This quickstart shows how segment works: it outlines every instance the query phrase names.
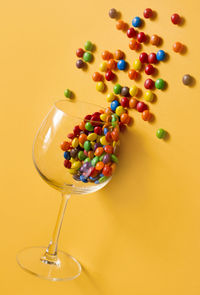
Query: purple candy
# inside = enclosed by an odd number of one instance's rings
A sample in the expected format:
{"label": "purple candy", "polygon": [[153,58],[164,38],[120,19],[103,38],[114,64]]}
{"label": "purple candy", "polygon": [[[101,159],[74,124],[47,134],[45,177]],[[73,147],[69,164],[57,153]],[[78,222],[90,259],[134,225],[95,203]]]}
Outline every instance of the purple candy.
{"label": "purple candy", "polygon": [[95,143],[94,147],[94,151],[99,147],[103,146],[99,143]]}
{"label": "purple candy", "polygon": [[111,155],[107,154],[103,157],[103,163],[106,164],[110,162],[110,156]]}
{"label": "purple candy", "polygon": [[83,164],[80,168],[80,172],[83,173],[84,171]]}
{"label": "purple candy", "polygon": [[84,177],[86,177],[86,178],[90,176],[93,172],[95,169],[95,167],[90,167],[88,170],[83,173]]}
{"label": "purple candy", "polygon": [[82,166],[81,168],[83,168],[83,172],[85,172],[91,167],[91,163],[89,162],[85,162]]}

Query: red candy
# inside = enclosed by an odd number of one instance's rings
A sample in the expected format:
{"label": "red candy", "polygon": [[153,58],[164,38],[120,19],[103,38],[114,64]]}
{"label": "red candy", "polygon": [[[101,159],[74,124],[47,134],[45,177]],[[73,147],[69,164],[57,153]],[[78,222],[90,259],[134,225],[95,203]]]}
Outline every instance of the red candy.
{"label": "red candy", "polygon": [[74,133],[70,133],[66,136],[70,139],[74,139],[75,136]]}
{"label": "red candy", "polygon": [[79,58],[83,57],[84,51],[82,48],[78,48],[80,49],[77,49],[76,53],[77,57],[81,57]]}
{"label": "red candy", "polygon": [[146,65],[145,69],[145,73],[148,75],[154,74],[153,73],[155,69],[151,64],[147,65]]}
{"label": "red candy", "polygon": [[134,28],[132,27],[127,30],[127,34],[128,38],[132,38],[136,36],[136,32]]}
{"label": "red candy", "polygon": [[109,177],[112,173],[112,169],[109,165],[105,165],[102,171],[103,175]]}
{"label": "red candy", "polygon": [[90,121],[92,125],[97,126],[100,124],[98,122],[102,121],[100,119],[100,115],[98,114],[93,114],[91,118],[91,121]]}
{"label": "red candy", "polygon": [[78,125],[76,125],[73,130],[75,136],[81,135],[80,134],[81,130]]}
{"label": "red candy", "polygon": [[64,164],[65,168],[71,168],[71,162],[68,160],[64,160]]}
{"label": "red candy", "polygon": [[84,119],[85,122],[90,121],[91,117],[91,115],[86,115]]}
{"label": "red candy", "polygon": [[101,135],[102,133],[102,128],[100,126],[96,126],[94,129],[94,133],[98,134],[96,135]]}
{"label": "red candy", "polygon": [[139,43],[142,43],[146,41],[146,34],[145,36],[144,32],[140,32],[139,34],[138,32],[137,39]]}
{"label": "red candy", "polygon": [[137,104],[136,108],[138,112],[142,112],[147,109],[147,105],[143,102],[139,101]]}
{"label": "red candy", "polygon": [[150,53],[148,56],[148,62],[153,64],[157,63],[157,61],[156,54],[154,53]]}
{"label": "red candy", "polygon": [[173,24],[179,24],[181,21],[181,17],[177,14],[176,13],[171,16],[171,20]]}
{"label": "red candy", "polygon": [[140,62],[143,63],[148,63],[148,54],[144,52],[142,52],[139,57]]}
{"label": "red candy", "polygon": [[151,79],[146,79],[144,83],[144,87],[147,89],[153,89],[155,85],[154,81]]}
{"label": "red candy", "polygon": [[147,18],[151,18],[153,16],[153,12],[151,8],[146,8],[143,13],[144,17]]}
{"label": "red candy", "polygon": [[129,107],[129,99],[126,97],[122,97],[120,101],[121,105],[124,107]]}
{"label": "red candy", "polygon": [[105,136],[107,142],[111,143],[113,141],[112,138],[111,132],[107,132]]}
{"label": "red candy", "polygon": [[115,78],[115,74],[110,70],[108,70],[105,75],[105,77],[107,81],[111,81]]}
{"label": "red candy", "polygon": [[111,145],[107,145],[104,147],[104,151],[109,154],[112,154],[113,152],[113,147]]}

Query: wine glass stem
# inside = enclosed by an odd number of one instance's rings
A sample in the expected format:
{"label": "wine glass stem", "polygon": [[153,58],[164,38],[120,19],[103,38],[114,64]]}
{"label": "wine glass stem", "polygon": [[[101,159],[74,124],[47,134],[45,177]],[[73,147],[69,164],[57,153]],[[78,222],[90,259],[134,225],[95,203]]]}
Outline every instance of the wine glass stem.
{"label": "wine glass stem", "polygon": [[57,256],[57,251],[58,241],[62,224],[66,208],[70,195],[64,194],[62,194],[62,198],[56,223],[53,233],[52,238],[46,251],[43,257],[41,257],[41,261],[48,264],[56,264],[58,263]]}

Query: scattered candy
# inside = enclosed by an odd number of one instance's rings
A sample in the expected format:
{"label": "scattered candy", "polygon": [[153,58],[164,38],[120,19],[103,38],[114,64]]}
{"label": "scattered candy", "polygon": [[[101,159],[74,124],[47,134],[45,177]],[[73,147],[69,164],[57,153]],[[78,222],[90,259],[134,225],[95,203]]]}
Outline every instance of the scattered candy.
{"label": "scattered candy", "polygon": [[103,76],[98,72],[94,72],[92,76],[93,81],[97,82],[102,80]]}
{"label": "scattered candy", "polygon": [[153,16],[153,12],[151,8],[146,8],[143,13],[144,17],[147,18],[151,18]]}
{"label": "scattered candy", "polygon": [[166,54],[163,50],[159,50],[156,55],[157,60],[159,61],[163,61],[165,59],[166,55]]}
{"label": "scattered candy", "polygon": [[145,68],[145,73],[148,75],[152,75],[154,72],[155,68],[150,64],[148,65],[146,65]]}
{"label": "scattered candy", "polygon": [[120,60],[124,58],[124,52],[123,52],[120,50],[116,50],[114,54],[114,58],[117,60]]}
{"label": "scattered candy", "polygon": [[118,20],[116,24],[116,28],[119,30],[124,30],[126,27],[126,23],[122,20]]}
{"label": "scattered candy", "polygon": [[108,60],[112,58],[112,55],[109,51],[105,50],[106,51],[103,51],[101,55],[103,60]]}
{"label": "scattered candy", "polygon": [[145,121],[149,121],[151,117],[151,115],[149,111],[150,110],[144,110],[142,113],[142,119]]}
{"label": "scattered candy", "polygon": [[100,71],[105,72],[106,72],[107,68],[107,63],[105,61],[101,63],[99,67]]}
{"label": "scattered candy", "polygon": [[164,80],[160,78],[161,79],[157,79],[155,83],[155,87],[158,89],[164,89],[165,85],[165,81]]}
{"label": "scattered candy", "polygon": [[70,98],[72,98],[72,93],[69,89],[65,89],[64,92],[65,97]]}
{"label": "scattered candy", "polygon": [[128,77],[132,80],[138,79],[137,78],[138,74],[136,73],[138,72],[133,69],[132,69],[128,71]]}
{"label": "scattered candy", "polygon": [[121,90],[120,94],[122,95],[120,96],[125,96],[125,97],[129,96],[129,88],[127,87],[122,87]]}
{"label": "scattered candy", "polygon": [[117,18],[118,14],[116,9],[115,8],[111,8],[109,11],[109,17],[112,18]]}
{"label": "scattered candy", "polygon": [[91,41],[86,41],[85,45],[84,46],[85,50],[90,51],[92,51],[93,47],[93,45]]}
{"label": "scattered candy", "polygon": [[154,53],[150,53],[148,56],[148,62],[152,64],[156,64],[157,62],[156,54]]}
{"label": "scattered candy", "polygon": [[154,95],[152,91],[151,90],[147,90],[144,94],[144,99],[149,102],[152,102],[154,97]]}
{"label": "scattered candy", "polygon": [[83,55],[83,60],[86,62],[91,62],[93,58],[93,55],[89,52],[85,52]]}
{"label": "scattered candy", "polygon": [[138,100],[137,99],[133,97],[133,99],[132,97],[129,101],[129,107],[131,108],[135,108],[138,102]]}
{"label": "scattered candy", "polygon": [[171,20],[173,24],[180,24],[181,20],[181,17],[176,13],[171,16]]}
{"label": "scattered candy", "polygon": [[136,36],[136,32],[134,28],[132,27],[128,29],[127,32],[127,37],[130,38],[134,38]]}
{"label": "scattered candy", "polygon": [[146,41],[146,36],[144,32],[139,32],[137,36],[137,39],[139,43],[142,43]]}
{"label": "scattered candy", "polygon": [[144,87],[147,89],[153,89],[155,85],[154,81],[151,79],[146,79],[144,83]]}
{"label": "scattered candy", "polygon": [[122,87],[121,86],[120,84],[116,84],[113,88],[114,93],[116,94],[120,94],[121,92]]}
{"label": "scattered candy", "polygon": [[143,63],[148,63],[148,54],[144,52],[142,52],[139,57],[140,62]]}
{"label": "scattered candy", "polygon": [[139,18],[141,17],[136,16],[132,21],[133,28],[134,27],[140,27],[142,23],[141,19]]}
{"label": "scattered candy", "polygon": [[84,53],[84,50],[82,48],[78,48],[80,49],[77,49],[76,53],[77,57],[82,58]]}
{"label": "scattered candy", "polygon": [[115,111],[118,106],[120,105],[118,101],[116,100],[115,100],[111,102],[111,106],[110,106],[112,111]]}
{"label": "scattered candy", "polygon": [[102,81],[98,81],[100,82],[97,82],[96,86],[96,90],[100,92],[103,92],[105,87],[105,85]]}
{"label": "scattered candy", "polygon": [[156,133],[156,136],[160,139],[164,138],[166,134],[166,131],[164,129],[160,128],[159,128]]}
{"label": "scattered candy", "polygon": [[110,70],[115,70],[117,66],[117,62],[113,59],[109,59],[111,60],[108,60],[107,64],[107,68]]}
{"label": "scattered candy", "polygon": [[105,77],[107,81],[111,81],[115,78],[115,74],[110,70],[108,70],[105,75]]}
{"label": "scattered candy", "polygon": [[150,39],[150,43],[153,45],[158,46],[160,42],[160,37],[159,36],[154,34],[155,35],[152,35]]}
{"label": "scattered candy", "polygon": [[136,71],[140,70],[142,65],[140,59],[136,59],[133,63],[133,66],[134,70],[138,70]]}
{"label": "scattered candy", "polygon": [[139,46],[139,44],[135,39],[131,39],[133,40],[130,40],[129,44],[129,48],[132,50],[138,50]]}
{"label": "scattered candy", "polygon": [[122,60],[119,60],[117,64],[117,68],[120,70],[125,70],[126,66],[126,64],[125,60],[121,59]]}
{"label": "scattered candy", "polygon": [[142,112],[147,109],[147,105],[143,102],[139,101],[136,106],[136,108],[138,112]]}
{"label": "scattered candy", "polygon": [[138,87],[135,85],[134,85],[130,88],[129,92],[132,97],[137,95],[138,91]]}
{"label": "scattered candy", "polygon": [[115,98],[115,95],[112,93],[106,95],[108,96],[106,97],[108,102],[112,102]]}
{"label": "scattered candy", "polygon": [[124,108],[128,108],[129,106],[129,99],[126,97],[122,97],[120,101],[122,107],[123,106]]}
{"label": "scattered candy", "polygon": [[191,85],[193,82],[193,77],[191,75],[187,74],[185,74],[182,79],[183,84],[186,85]]}
{"label": "scattered candy", "polygon": [[179,42],[175,42],[173,45],[173,51],[175,52],[179,52],[179,53],[183,50],[184,46],[183,44]]}
{"label": "scattered candy", "polygon": [[85,64],[83,60],[80,59],[76,61],[76,67],[79,68],[83,68]]}

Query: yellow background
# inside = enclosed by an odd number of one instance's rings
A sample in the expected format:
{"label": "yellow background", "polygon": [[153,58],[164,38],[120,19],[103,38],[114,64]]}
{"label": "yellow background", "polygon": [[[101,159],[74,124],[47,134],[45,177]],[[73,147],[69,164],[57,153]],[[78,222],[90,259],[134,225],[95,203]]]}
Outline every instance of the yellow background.
{"label": "yellow background", "polygon": [[[200,242],[199,231],[200,227],[199,160],[200,143],[199,130],[200,89],[199,78],[200,61],[199,56],[199,14],[200,4],[199,0],[137,1],[95,1],[37,0],[31,1],[20,0],[2,2],[0,14],[0,36],[1,40],[0,59],[0,81],[1,103],[0,109],[1,135],[1,204],[0,208],[1,240],[0,290],[2,294],[61,294],[114,295],[122,294],[151,295],[200,294]],[[42,181],[32,164],[31,149],[34,135],[45,115],[55,100],[62,98],[64,89],[69,88],[74,91],[78,98],[103,105],[107,105],[104,95],[96,91],[91,75],[97,69],[100,62],[100,53],[105,49],[113,51],[119,48],[125,51],[130,65],[137,54],[129,49],[127,35],[115,29],[115,20],[108,18],[108,9],[115,6],[122,14],[122,18],[130,24],[133,16],[142,15],[144,8],[150,7],[158,12],[155,20],[146,20],[144,31],[150,35],[155,33],[163,37],[163,47],[169,54],[169,61],[158,64],[159,76],[168,81],[168,88],[164,91],[156,91],[157,101],[150,106],[157,119],[151,124],[143,121],[137,111],[131,111],[135,122],[123,138],[123,149],[120,170],[106,188],[92,195],[72,198],[65,216],[60,242],[60,248],[75,256],[82,264],[84,269],[80,277],[74,281],[57,283],[40,280],[22,271],[18,266],[15,259],[17,251],[26,246],[47,245],[55,222],[60,201],[59,194]],[[95,60],[86,73],[75,68],[76,59],[75,52],[78,47],[82,47],[86,40],[92,40],[96,45]],[[171,48],[174,41],[180,41],[188,47],[185,55],[175,54]],[[184,73],[191,73],[196,79],[196,85],[191,88],[183,85],[181,80]],[[170,17],[174,11],[185,17],[184,25],[180,27],[172,25]],[[170,135],[167,141],[157,139],[154,132],[160,127],[166,129]],[[127,73],[120,73],[118,77],[121,84],[131,86],[132,82],[127,77]],[[149,45],[144,50],[150,52],[158,49]],[[138,85],[143,88],[144,77]],[[112,82],[107,83],[111,91]]]}

